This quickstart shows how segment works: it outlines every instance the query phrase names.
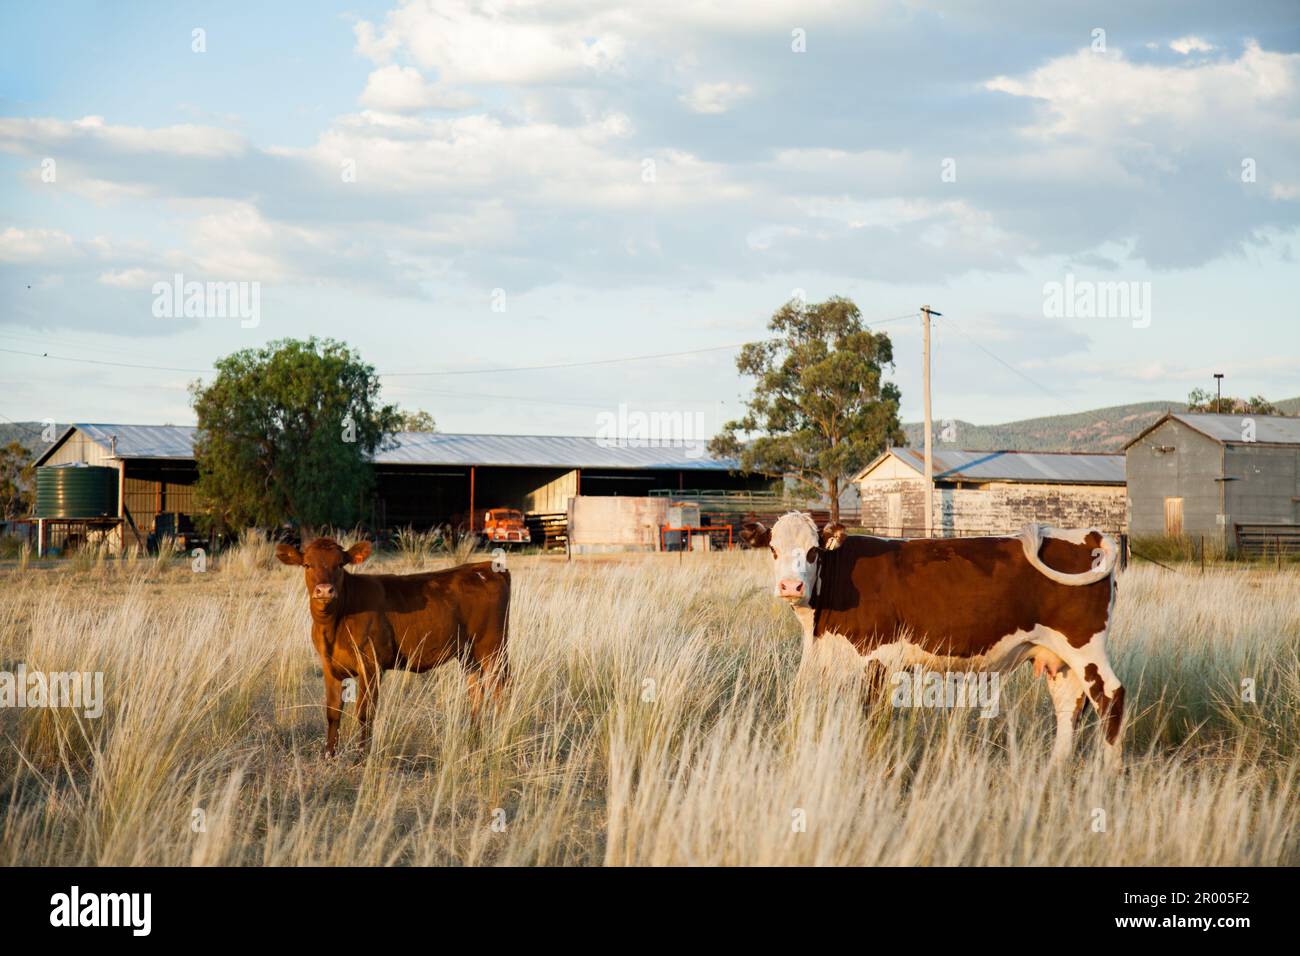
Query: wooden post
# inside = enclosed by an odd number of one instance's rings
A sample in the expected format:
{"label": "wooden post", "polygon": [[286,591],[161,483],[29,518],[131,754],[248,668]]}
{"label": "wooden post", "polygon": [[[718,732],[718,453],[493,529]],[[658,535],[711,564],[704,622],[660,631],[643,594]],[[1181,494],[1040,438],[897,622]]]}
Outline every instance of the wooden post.
{"label": "wooden post", "polygon": [[[124,556],[125,548],[126,516],[125,499],[126,482],[125,469],[126,462],[124,458],[119,458],[117,463],[119,472],[118,517],[117,529],[119,537],[119,557]],[[113,439],[113,450],[116,454],[116,435]]]}
{"label": "wooden post", "polygon": [[[932,422],[931,399],[931,319],[932,311],[928,305],[921,306],[924,334],[923,357],[924,442],[925,516],[925,533],[927,537],[933,537],[933,489]],[[933,315],[941,315],[935,311]]]}
{"label": "wooden post", "polygon": [[471,466],[470,471],[469,521],[469,532],[472,536],[475,526],[475,466]]}

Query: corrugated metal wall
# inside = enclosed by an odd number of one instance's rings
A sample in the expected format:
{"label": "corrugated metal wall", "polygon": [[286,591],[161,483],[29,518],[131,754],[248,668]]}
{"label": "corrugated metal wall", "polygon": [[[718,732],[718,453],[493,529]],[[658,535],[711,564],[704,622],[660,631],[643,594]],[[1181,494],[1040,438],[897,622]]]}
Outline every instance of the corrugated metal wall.
{"label": "corrugated metal wall", "polygon": [[1169,420],[1127,450],[1126,464],[1129,531],[1136,537],[1165,535],[1166,531],[1166,499],[1181,498],[1183,535],[1204,535],[1223,545],[1226,525],[1221,517],[1221,483],[1216,480],[1222,475],[1222,445],[1174,420]]}

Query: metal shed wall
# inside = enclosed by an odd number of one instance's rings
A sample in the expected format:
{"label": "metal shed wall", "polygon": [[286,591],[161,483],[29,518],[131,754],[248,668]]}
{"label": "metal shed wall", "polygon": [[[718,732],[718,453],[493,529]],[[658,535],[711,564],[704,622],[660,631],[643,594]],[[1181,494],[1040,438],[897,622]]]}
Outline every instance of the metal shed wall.
{"label": "metal shed wall", "polygon": [[1223,474],[1223,446],[1172,417],[1131,445],[1126,452],[1126,473],[1128,481],[1128,520],[1130,533],[1135,536],[1160,536],[1165,534],[1165,498],[1182,498],[1183,532],[1188,535],[1204,535],[1222,545],[1225,541],[1226,527],[1223,515],[1220,478]]}
{"label": "metal shed wall", "polygon": [[1225,499],[1228,529],[1239,523],[1300,524],[1300,447],[1272,445],[1230,444],[1224,450]]}

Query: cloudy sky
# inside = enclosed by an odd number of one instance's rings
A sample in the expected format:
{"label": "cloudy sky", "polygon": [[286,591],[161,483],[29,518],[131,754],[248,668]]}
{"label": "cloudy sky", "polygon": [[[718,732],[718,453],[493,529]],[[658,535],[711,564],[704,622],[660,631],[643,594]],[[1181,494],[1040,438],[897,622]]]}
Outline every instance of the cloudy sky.
{"label": "cloudy sky", "polygon": [[[1132,4],[956,3],[805,0],[623,3],[422,0],[404,3],[48,3],[4,6],[0,47],[0,415],[15,420],[193,422],[185,386],[222,354],[287,336],[345,339],[383,373],[387,399],[433,412],[443,430],[595,435],[601,413],[618,409],[697,412],[709,432],[740,409],[733,346],[761,335],[770,313],[792,295],[853,297],[867,320],[894,338],[906,419],[920,414],[920,304],[936,307],[935,414],[986,423],[1148,399],[1180,399],[1222,370],[1227,392],[1283,398],[1300,394],[1300,14],[1293,2]],[[257,283],[257,318],[161,316],[156,282]],[[1135,295],[1119,316],[1053,308],[1045,291],[1069,281],[1073,290],[1123,282]]]}

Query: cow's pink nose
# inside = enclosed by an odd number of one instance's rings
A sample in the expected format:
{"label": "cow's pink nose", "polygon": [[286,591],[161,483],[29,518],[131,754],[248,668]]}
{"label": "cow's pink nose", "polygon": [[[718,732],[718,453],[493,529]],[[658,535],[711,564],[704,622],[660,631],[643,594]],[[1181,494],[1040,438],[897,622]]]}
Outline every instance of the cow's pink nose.
{"label": "cow's pink nose", "polygon": [[779,583],[779,592],[781,596],[798,596],[802,595],[804,586],[803,581],[796,579],[782,579]]}
{"label": "cow's pink nose", "polygon": [[318,600],[325,601],[331,600],[335,595],[335,589],[333,585],[329,584],[319,584],[313,590],[313,597]]}

